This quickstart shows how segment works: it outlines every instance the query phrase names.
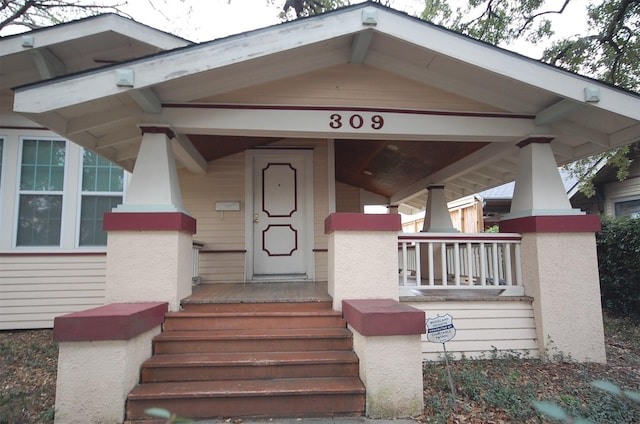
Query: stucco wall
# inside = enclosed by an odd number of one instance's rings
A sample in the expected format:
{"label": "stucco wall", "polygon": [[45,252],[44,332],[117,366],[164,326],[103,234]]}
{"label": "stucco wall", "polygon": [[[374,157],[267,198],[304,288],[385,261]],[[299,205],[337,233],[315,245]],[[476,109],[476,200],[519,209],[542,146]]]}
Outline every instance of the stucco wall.
{"label": "stucco wall", "polygon": [[526,233],[522,238],[523,274],[526,295],[533,297],[533,306],[536,318],[537,338],[540,350],[550,355],[562,354],[578,361],[606,362],[600,295],[598,266],[595,241],[595,235],[591,233]]}

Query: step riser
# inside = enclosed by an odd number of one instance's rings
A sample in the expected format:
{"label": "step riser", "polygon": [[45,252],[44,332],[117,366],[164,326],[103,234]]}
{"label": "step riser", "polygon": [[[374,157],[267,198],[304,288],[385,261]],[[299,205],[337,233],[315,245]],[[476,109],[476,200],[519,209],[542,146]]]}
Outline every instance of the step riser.
{"label": "step riser", "polygon": [[155,407],[164,408],[179,416],[191,418],[254,417],[309,417],[332,416],[361,416],[364,410],[365,398],[363,394],[355,395],[331,395],[246,397],[203,398],[129,400],[127,404],[127,417],[133,420],[145,417],[144,410]]}
{"label": "step riser", "polygon": [[153,382],[200,381],[215,380],[241,380],[295,378],[309,378],[342,376],[357,377],[359,373],[358,363],[348,364],[306,364],[279,366],[223,366],[217,367],[213,366],[203,367],[167,367],[151,369],[146,368],[141,371],[141,379],[142,383]]}
{"label": "step riser", "polygon": [[243,303],[239,304],[235,303],[199,304],[183,304],[182,309],[186,312],[209,312],[213,313],[244,312],[304,312],[324,310],[332,310],[332,302],[322,301],[318,302],[279,303]]}
{"label": "step riser", "polygon": [[323,339],[277,339],[269,340],[259,339],[237,340],[177,340],[173,341],[161,340],[154,341],[154,354],[205,353],[261,352],[284,352],[291,351],[295,352],[329,350],[333,351],[340,350],[353,350],[352,340],[347,338],[342,338],[336,339],[327,338]]}
{"label": "step riser", "polygon": [[195,330],[199,331],[214,330],[253,329],[294,328],[318,328],[337,327],[346,328],[346,323],[340,316],[302,317],[290,317],[286,316],[278,317],[225,317],[214,316],[210,317],[167,317],[163,327],[164,331],[176,331]]}

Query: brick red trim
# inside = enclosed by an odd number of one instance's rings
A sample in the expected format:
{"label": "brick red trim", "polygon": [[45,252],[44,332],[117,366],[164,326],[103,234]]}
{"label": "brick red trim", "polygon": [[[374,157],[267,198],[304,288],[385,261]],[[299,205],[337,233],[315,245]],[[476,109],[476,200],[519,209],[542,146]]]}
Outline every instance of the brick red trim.
{"label": "brick red trim", "polygon": [[564,215],[560,216],[536,216],[517,218],[499,222],[500,232],[531,233],[567,233],[590,232],[598,232],[601,228],[600,217],[597,215]]}
{"label": "brick red trim", "polygon": [[196,220],[186,214],[179,212],[112,212],[104,214],[103,229],[107,231],[175,231],[186,232],[192,234],[196,234]]}
{"label": "brick red trim", "polygon": [[359,299],[357,300],[343,300],[342,303],[343,314],[348,323],[363,336],[370,336],[413,335],[426,333],[425,316],[424,311],[419,310],[391,299]]}
{"label": "brick red trim", "polygon": [[530,144],[548,144],[552,142],[553,141],[553,137],[531,137],[524,139],[517,143],[517,147],[522,148]]}
{"label": "brick red trim", "polygon": [[350,213],[333,213],[325,219],[325,234],[329,234],[338,231],[402,231],[401,215],[397,214],[372,214]]}
{"label": "brick red trim", "polygon": [[125,303],[113,304],[56,317],[54,321],[54,329],[53,336],[55,342],[114,340],[129,340],[163,323],[165,314],[168,310],[168,303],[164,302],[154,303]]}
{"label": "brick red trim", "polygon": [[242,104],[219,104],[197,103],[162,103],[162,108],[213,109],[256,110],[308,111],[324,111],[347,112],[393,113],[403,114],[418,115],[452,116],[469,117],[497,118],[520,119],[535,119],[535,115],[529,114],[515,114],[495,112],[452,111],[434,110],[424,110],[393,108],[353,107],[333,106],[302,106],[286,105],[288,106],[276,105]]}
{"label": "brick red trim", "polygon": [[147,126],[143,126],[139,127],[142,133],[143,134],[147,133],[154,134],[164,134],[170,139],[171,139],[175,138],[175,134],[171,129],[167,127]]}

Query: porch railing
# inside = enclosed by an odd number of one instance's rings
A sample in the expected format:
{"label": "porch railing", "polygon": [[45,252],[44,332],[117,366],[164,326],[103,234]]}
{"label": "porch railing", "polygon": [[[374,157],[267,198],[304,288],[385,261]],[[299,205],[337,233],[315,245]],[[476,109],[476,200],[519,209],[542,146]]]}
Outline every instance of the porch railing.
{"label": "porch railing", "polygon": [[523,293],[522,284],[521,255],[521,234],[503,233],[480,233],[474,234],[452,233],[421,233],[407,234],[403,233],[398,236],[400,281],[401,286],[415,286],[421,289],[463,288],[482,289],[488,288],[505,290],[518,287],[518,290],[509,290],[514,294]]}
{"label": "porch railing", "polygon": [[194,240],[192,243],[192,259],[193,263],[192,280],[192,285],[196,286],[196,285],[200,284],[199,263],[200,250],[203,248],[204,244],[200,242]]}

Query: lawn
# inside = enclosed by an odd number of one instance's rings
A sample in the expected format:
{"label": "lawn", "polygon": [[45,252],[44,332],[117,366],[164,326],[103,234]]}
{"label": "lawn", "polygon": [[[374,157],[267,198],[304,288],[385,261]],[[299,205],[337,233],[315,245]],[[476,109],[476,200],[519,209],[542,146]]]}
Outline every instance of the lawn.
{"label": "lawn", "polygon": [[[451,371],[457,394],[456,400],[452,400],[444,363],[426,363],[424,372],[425,392],[425,414],[415,420],[425,423],[529,423],[552,422],[546,419],[542,420],[532,405],[533,400],[549,400],[561,406],[573,415],[587,418],[596,423],[640,423],[640,404],[606,393],[589,385],[593,380],[606,380],[628,390],[640,391],[640,326],[630,320],[605,318],[605,328],[608,364],[576,364],[556,353],[551,353],[552,359],[561,361],[544,361],[516,356],[487,354],[487,360],[462,360],[451,363]],[[55,381],[57,361],[57,346],[52,340],[52,330],[32,330],[28,331],[0,331],[0,424],[52,423],[54,414]]]}

